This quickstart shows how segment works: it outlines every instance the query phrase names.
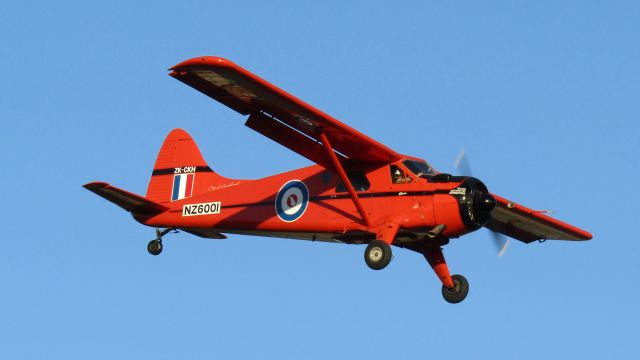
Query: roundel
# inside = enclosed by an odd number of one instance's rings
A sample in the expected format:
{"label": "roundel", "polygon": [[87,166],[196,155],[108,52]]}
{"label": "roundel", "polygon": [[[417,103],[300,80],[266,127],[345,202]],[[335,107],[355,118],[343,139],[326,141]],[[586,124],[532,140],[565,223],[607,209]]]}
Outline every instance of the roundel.
{"label": "roundel", "polygon": [[299,180],[291,180],[283,185],[278,192],[275,202],[276,213],[280,219],[286,222],[290,222],[295,221],[303,215],[307,207],[309,199],[309,193],[305,184]]}

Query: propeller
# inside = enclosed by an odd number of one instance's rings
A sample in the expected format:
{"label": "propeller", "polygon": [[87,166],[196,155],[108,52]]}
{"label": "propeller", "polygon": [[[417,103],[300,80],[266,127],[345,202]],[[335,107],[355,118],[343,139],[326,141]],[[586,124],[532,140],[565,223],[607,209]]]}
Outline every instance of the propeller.
{"label": "propeller", "polygon": [[503,235],[497,232],[490,230],[489,230],[491,234],[498,253],[498,257],[499,257],[503,256],[506,251],[507,248],[509,243],[509,239]]}
{"label": "propeller", "polygon": [[[461,174],[465,176],[472,176],[472,173],[469,161],[467,157],[464,149],[462,149],[456,158],[454,165],[457,171]],[[501,257],[505,253],[509,243],[509,239],[503,235],[495,231],[489,230],[492,236],[494,244],[498,253],[498,257]]]}

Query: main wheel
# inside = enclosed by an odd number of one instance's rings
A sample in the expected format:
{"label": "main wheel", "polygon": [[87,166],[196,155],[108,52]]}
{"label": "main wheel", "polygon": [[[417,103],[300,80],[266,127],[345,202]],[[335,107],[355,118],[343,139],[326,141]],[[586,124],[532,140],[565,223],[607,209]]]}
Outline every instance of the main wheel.
{"label": "main wheel", "polygon": [[390,246],[386,243],[382,241],[378,240],[373,240],[367,247],[364,254],[365,261],[368,266],[372,269],[376,270],[380,270],[386,267],[390,263],[392,256],[392,252]]}
{"label": "main wheel", "polygon": [[150,254],[155,256],[160,254],[161,253],[163,248],[162,243],[162,242],[156,239],[151,241],[148,244],[147,249]]}
{"label": "main wheel", "polygon": [[442,294],[445,300],[450,303],[458,303],[464,300],[468,294],[469,290],[469,284],[465,277],[461,275],[456,274],[451,276],[454,284],[453,288],[446,288],[443,284],[442,289]]}

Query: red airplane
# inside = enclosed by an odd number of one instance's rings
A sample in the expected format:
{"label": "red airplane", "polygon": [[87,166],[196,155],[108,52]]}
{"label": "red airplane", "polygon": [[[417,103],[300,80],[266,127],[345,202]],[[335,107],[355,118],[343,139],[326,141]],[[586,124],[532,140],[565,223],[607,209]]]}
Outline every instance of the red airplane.
{"label": "red airplane", "polygon": [[315,165],[255,180],[239,180],[222,177],[208,166],[191,136],[181,129],[175,129],[168,135],[159,152],[145,198],[102,182],[95,182],[83,185],[87,189],[127,210],[139,223],[156,228],[157,238],[149,242],[147,249],[153,256],[162,253],[162,236],[172,231],[180,230],[205,238],[224,239],[226,233],[367,245],[364,255],[365,262],[372,270],[384,269],[392,259],[391,245],[412,250],[423,255],[442,283],[442,295],[447,302],[458,303],[468,295],[469,285],[463,275],[450,275],[441,247],[456,238],[484,227],[526,243],[555,239],[572,240],[590,240],[590,233],[489,192],[481,180],[468,176],[454,176],[436,171],[425,160],[400,154],[286,92],[226,59],[215,57],[198,57],[183,62],[171,68],[171,76],[247,117],[245,125],[312,161]]}

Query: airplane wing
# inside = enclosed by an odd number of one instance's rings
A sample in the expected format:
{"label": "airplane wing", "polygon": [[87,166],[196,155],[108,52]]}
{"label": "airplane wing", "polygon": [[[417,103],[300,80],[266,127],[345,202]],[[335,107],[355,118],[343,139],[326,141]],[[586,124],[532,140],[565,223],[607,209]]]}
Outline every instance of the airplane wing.
{"label": "airplane wing", "polygon": [[515,203],[497,195],[492,194],[496,200],[497,204],[496,208],[492,211],[490,219],[485,226],[491,230],[498,232],[526,243],[528,243],[538,240],[571,240],[578,241],[591,239],[592,235],[585,231],[544,214],[544,212],[536,211]]}
{"label": "airplane wing", "polygon": [[198,57],[183,62],[171,68],[171,76],[244,115],[250,115],[245,125],[316,163],[330,169],[334,169],[329,156],[322,147],[320,139],[321,132],[326,135],[341,162],[346,169],[367,168],[380,166],[400,159],[401,155],[387,147],[248,71],[228,60],[217,57]]}

